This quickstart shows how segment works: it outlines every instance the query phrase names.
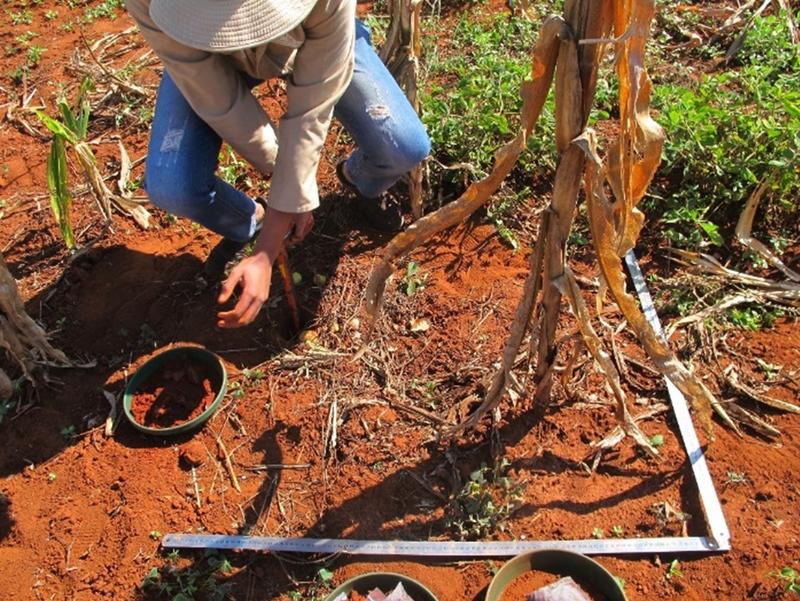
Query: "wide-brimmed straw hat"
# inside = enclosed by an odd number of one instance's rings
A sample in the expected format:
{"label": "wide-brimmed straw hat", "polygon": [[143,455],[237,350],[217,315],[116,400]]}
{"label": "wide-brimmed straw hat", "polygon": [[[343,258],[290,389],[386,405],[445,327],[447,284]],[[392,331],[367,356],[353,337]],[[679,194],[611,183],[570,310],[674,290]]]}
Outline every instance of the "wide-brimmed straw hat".
{"label": "wide-brimmed straw hat", "polygon": [[298,26],[311,10],[318,0],[152,0],[150,7],[150,16],[159,28],[176,41],[191,47],[214,52],[233,51],[260,45],[283,35]]}

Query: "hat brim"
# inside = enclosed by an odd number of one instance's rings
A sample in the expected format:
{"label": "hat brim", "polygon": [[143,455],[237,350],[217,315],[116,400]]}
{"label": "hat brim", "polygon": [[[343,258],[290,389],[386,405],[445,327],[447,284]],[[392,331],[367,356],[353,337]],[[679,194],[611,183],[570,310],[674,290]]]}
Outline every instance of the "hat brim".
{"label": "hat brim", "polygon": [[230,52],[260,45],[279,37],[297,27],[310,12],[317,0],[295,0],[291,2],[272,0],[152,0],[150,7],[150,16],[161,30],[176,41],[191,47],[212,52]]}

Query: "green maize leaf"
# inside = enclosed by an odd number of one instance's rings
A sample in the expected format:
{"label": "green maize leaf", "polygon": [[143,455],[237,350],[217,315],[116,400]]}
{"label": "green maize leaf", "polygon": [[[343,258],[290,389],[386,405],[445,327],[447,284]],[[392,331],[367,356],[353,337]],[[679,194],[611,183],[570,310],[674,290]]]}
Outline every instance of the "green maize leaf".
{"label": "green maize leaf", "polygon": [[88,123],[91,111],[89,101],[84,99],[81,104],[81,111],[79,115],[79,127],[78,134],[81,139],[86,139],[88,131]]}
{"label": "green maize leaf", "polygon": [[55,134],[47,161],[47,178],[50,195],[52,212],[59,227],[63,238],[68,249],[73,249],[76,245],[71,223],[70,214],[71,198],[67,183],[67,174],[66,155],[64,139],[61,135]]}
{"label": "green maize leaf", "polygon": [[44,125],[56,136],[60,136],[67,141],[74,144],[77,140],[75,134],[63,124],[49,116],[41,111],[35,111],[37,116]]}
{"label": "green maize leaf", "polygon": [[74,112],[68,104],[65,99],[62,98],[57,101],[57,105],[61,113],[65,125],[76,137],[80,138],[80,126]]}

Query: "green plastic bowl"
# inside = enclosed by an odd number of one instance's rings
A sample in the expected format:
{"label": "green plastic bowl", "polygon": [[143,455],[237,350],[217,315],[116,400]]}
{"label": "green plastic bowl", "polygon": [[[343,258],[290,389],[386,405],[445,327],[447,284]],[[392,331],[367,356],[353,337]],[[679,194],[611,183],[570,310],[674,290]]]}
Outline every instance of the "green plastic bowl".
{"label": "green plastic bowl", "polygon": [[485,601],[499,601],[504,591],[514,579],[526,572],[531,570],[546,572],[562,577],[571,576],[578,584],[582,584],[598,593],[604,595],[608,601],[627,601],[626,596],[610,572],[597,562],[586,556],[569,551],[552,549],[530,552],[519,555],[508,561],[497,573],[492,580],[486,594]]}
{"label": "green plastic bowl", "polygon": [[[191,346],[181,346],[167,350],[153,357],[146,362],[134,373],[125,390],[123,400],[123,407],[125,416],[136,429],[147,434],[162,436],[174,435],[190,431],[200,426],[212,416],[218,408],[225,394],[227,387],[227,374],[221,359],[215,354],[203,348]],[[131,411],[133,397],[142,385],[166,362],[174,359],[185,359],[192,363],[210,366],[214,371],[219,387],[213,402],[199,415],[192,419],[166,428],[159,428],[149,427],[137,422]]]}
{"label": "green plastic bowl", "polygon": [[339,595],[343,593],[349,594],[352,590],[364,595],[375,588],[379,588],[387,593],[396,586],[398,582],[402,583],[407,593],[416,601],[438,601],[431,591],[419,582],[404,575],[390,572],[373,572],[351,578],[338,587],[334,591],[324,598],[324,601],[333,601]]}

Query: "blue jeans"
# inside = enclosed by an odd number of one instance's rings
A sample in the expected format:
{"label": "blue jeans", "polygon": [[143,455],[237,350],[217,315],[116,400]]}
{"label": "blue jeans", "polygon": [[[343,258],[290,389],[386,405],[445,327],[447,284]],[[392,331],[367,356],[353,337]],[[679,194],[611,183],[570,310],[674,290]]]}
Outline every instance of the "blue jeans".
{"label": "blue jeans", "polygon": [[[144,185],[152,203],[170,213],[191,219],[227,238],[238,241],[247,241],[256,232],[255,203],[251,198],[215,176],[222,139],[196,115],[165,70],[159,88],[148,151]],[[351,180],[364,196],[377,197],[430,154],[430,142],[424,127],[405,96],[372,47],[369,30],[356,20],[355,69],[352,81],[335,108],[335,115],[355,141],[357,147],[348,159],[347,170]],[[183,132],[180,145],[168,143],[167,134],[177,129]]]}

